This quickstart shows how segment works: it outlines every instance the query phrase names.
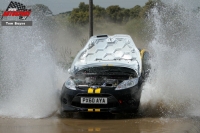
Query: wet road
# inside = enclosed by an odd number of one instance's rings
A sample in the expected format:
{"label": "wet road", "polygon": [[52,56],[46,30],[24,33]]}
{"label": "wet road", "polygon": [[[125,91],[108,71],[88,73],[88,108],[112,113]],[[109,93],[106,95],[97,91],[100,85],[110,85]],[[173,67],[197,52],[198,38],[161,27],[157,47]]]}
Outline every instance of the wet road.
{"label": "wet road", "polygon": [[24,119],[4,118],[0,118],[0,133],[65,133],[75,133],[79,132],[83,133],[88,132],[92,132],[113,133],[111,132],[120,133],[175,133],[199,133],[200,131],[200,119],[198,118],[161,118],[163,117],[155,118],[151,118],[149,117],[145,118],[139,117],[141,118],[121,119],[123,118],[117,119],[116,118],[112,119],[97,118],[93,119],[89,118],[90,119],[84,118],[59,118],[55,116],[53,116],[53,117],[41,119]]}

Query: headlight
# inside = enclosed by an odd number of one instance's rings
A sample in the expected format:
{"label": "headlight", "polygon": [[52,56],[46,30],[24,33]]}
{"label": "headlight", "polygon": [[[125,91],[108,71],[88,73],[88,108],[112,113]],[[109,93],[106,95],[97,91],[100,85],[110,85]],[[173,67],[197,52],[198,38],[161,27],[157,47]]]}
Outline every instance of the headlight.
{"label": "headlight", "polygon": [[134,79],[125,80],[117,86],[115,90],[120,90],[129,88],[135,86],[138,82],[138,78],[132,78]]}
{"label": "headlight", "polygon": [[70,79],[65,82],[65,86],[69,89],[74,90],[76,90],[76,87],[74,86],[76,86],[73,80]]}

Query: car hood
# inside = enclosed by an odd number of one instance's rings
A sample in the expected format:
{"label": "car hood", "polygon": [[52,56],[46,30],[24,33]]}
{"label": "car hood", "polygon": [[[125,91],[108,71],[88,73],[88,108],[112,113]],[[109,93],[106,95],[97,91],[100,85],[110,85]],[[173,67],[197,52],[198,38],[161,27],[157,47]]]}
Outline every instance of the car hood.
{"label": "car hood", "polygon": [[91,37],[83,49],[78,53],[73,62],[69,71],[71,75],[74,75],[79,71],[86,68],[95,67],[105,66],[124,67],[129,68],[133,70],[140,76],[141,70],[141,62],[140,53],[136,46],[135,45],[132,39],[129,35],[116,35],[110,36],[105,35],[101,36],[95,36]]}

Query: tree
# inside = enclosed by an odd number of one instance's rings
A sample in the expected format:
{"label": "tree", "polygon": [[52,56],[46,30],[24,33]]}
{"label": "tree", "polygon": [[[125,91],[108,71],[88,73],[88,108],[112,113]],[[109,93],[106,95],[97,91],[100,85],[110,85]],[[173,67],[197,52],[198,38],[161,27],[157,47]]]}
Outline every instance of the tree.
{"label": "tree", "polygon": [[130,9],[128,9],[122,8],[121,12],[123,17],[122,20],[124,22],[125,22],[129,21],[130,15]]}
{"label": "tree", "polygon": [[142,10],[141,6],[137,5],[135,7],[130,9],[130,19],[141,17],[140,16],[139,17],[140,13]]}
{"label": "tree", "polygon": [[103,20],[104,19],[106,15],[106,11],[105,8],[103,8],[97,5],[98,6],[93,6],[94,10],[93,11],[94,21],[98,22]]}
{"label": "tree", "polygon": [[79,4],[79,8],[74,8],[71,13],[69,18],[69,22],[73,23],[74,24],[78,24],[83,25],[88,23],[89,21],[89,5],[84,3],[85,2],[82,2]]}
{"label": "tree", "polygon": [[108,17],[111,21],[116,22],[122,21],[122,17],[123,17],[121,10],[121,8],[117,5],[113,6],[108,6],[110,7],[106,8],[106,12]]}
{"label": "tree", "polygon": [[88,23],[89,21],[89,14],[90,13],[81,11],[77,12],[76,10],[73,10],[71,13],[69,20],[71,23],[75,24],[79,24],[83,25]]}
{"label": "tree", "polygon": [[79,10],[83,12],[88,12],[89,8],[89,5],[84,3],[85,2],[81,2],[79,5]]}
{"label": "tree", "polygon": [[[160,0],[150,0],[145,4],[146,5],[142,7],[138,5],[130,9],[127,9],[119,7],[119,5],[115,5],[107,7],[106,9],[101,7],[97,5],[93,5],[93,13],[94,21],[98,22],[100,21],[104,21],[108,20],[113,22],[116,23],[120,23],[129,21],[131,19],[143,18],[147,18],[148,14],[150,13],[151,9],[155,7],[155,6],[161,9],[163,4],[162,3]],[[81,2],[78,8],[74,8],[71,13],[69,18],[69,22],[73,24],[77,24],[84,25],[88,23],[89,21],[89,5],[84,3],[85,2]]]}
{"label": "tree", "polygon": [[[78,8],[74,8],[71,13],[69,18],[69,22],[73,23],[74,24],[84,25],[88,23],[89,21],[89,5],[84,3],[85,2],[82,2],[80,3]],[[105,8],[103,8],[97,5],[95,5],[97,6],[93,5],[93,13],[94,21],[98,22],[104,19],[106,15],[106,13]]]}

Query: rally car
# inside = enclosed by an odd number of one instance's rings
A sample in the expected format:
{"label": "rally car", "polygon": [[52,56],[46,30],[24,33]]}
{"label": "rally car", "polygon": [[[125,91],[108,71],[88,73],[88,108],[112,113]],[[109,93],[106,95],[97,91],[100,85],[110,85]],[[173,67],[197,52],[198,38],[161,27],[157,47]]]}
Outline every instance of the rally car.
{"label": "rally car", "polygon": [[102,35],[92,36],[87,43],[83,49],[78,53],[73,62],[70,69],[68,71],[70,75],[69,79],[64,83],[61,94],[61,115],[64,116],[69,113],[74,112],[109,112],[114,114],[117,113],[136,113],[139,107],[141,94],[142,91],[141,86],[145,79],[148,74],[150,68],[148,62],[149,57],[149,53],[145,50],[139,50],[135,45],[132,39],[129,35],[118,34],[112,36],[106,35]]}

